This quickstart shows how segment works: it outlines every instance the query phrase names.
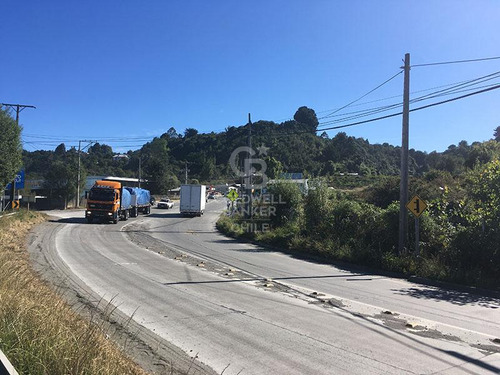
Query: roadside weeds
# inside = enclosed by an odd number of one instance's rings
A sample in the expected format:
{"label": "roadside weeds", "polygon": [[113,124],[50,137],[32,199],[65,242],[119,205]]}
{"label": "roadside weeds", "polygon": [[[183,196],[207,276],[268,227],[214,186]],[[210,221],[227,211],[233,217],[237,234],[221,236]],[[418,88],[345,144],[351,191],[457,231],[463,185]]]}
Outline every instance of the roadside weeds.
{"label": "roadside weeds", "polygon": [[114,343],[109,340],[105,326],[93,318],[83,319],[55,292],[40,279],[30,266],[29,256],[25,248],[26,238],[31,228],[45,220],[45,216],[35,212],[25,212],[21,211],[18,215],[0,218],[0,347],[19,373],[56,375],[61,374],[103,374],[107,375],[132,374],[143,375],[148,374],[130,359],[126,357]]}

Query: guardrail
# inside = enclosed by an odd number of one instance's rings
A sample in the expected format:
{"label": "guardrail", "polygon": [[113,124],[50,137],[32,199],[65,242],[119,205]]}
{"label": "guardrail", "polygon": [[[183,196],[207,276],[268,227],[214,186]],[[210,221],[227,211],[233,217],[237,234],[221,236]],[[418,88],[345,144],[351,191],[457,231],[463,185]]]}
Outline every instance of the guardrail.
{"label": "guardrail", "polygon": [[17,375],[19,375],[17,371],[15,369],[1,350],[0,351],[0,374]]}

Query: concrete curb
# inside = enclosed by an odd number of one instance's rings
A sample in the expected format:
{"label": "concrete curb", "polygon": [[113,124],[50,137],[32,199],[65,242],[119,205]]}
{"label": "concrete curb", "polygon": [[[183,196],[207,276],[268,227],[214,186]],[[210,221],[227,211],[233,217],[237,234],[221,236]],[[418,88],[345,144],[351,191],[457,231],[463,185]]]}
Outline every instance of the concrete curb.
{"label": "concrete curb", "polygon": [[18,373],[4,354],[0,349],[0,374],[16,375],[20,375]]}

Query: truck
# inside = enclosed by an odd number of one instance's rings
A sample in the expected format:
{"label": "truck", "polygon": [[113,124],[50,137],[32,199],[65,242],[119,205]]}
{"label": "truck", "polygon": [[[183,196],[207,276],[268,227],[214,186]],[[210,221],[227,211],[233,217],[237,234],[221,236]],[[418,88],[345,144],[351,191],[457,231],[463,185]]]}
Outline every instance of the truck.
{"label": "truck", "polygon": [[130,217],[137,217],[139,212],[146,214],[150,214],[151,204],[151,196],[148,190],[136,187],[125,187],[125,189],[129,191],[131,195],[131,204],[132,208],[130,212]]}
{"label": "truck", "polygon": [[116,224],[121,219],[126,220],[131,216],[137,216],[139,211],[146,213],[150,213],[149,195],[149,191],[143,189],[123,187],[120,182],[112,181],[100,180],[95,183],[86,196],[87,200],[87,204],[85,214],[88,223],[92,223],[96,219],[103,221],[110,221]]}
{"label": "truck", "polygon": [[181,185],[180,196],[180,213],[183,215],[195,216],[199,216],[203,215],[205,209],[206,197],[206,185]]}

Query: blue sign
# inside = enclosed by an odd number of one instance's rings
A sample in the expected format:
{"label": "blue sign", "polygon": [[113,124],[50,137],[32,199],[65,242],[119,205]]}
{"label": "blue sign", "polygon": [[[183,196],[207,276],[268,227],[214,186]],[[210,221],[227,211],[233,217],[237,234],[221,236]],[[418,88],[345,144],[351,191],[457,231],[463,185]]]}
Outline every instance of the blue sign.
{"label": "blue sign", "polygon": [[282,179],[291,179],[293,180],[298,179],[303,179],[303,174],[301,173],[282,173],[281,176]]}
{"label": "blue sign", "polygon": [[[21,170],[16,174],[15,179],[15,189],[24,189],[25,185],[25,171],[23,170]],[[12,183],[9,183],[6,188],[6,189],[8,192],[11,188],[12,190]]]}

